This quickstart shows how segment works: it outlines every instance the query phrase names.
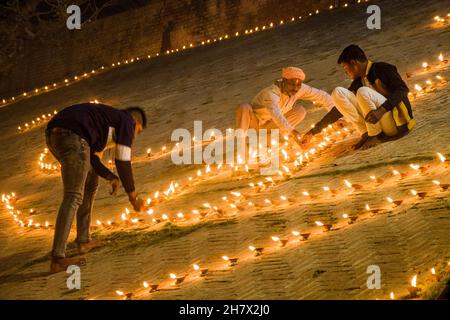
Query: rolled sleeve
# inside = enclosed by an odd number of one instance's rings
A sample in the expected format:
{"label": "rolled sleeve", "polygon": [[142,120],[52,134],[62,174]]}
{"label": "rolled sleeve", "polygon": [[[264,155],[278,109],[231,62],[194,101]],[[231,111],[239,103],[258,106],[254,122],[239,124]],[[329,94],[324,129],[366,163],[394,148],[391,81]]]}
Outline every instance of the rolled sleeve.
{"label": "rolled sleeve", "polygon": [[323,107],[327,108],[328,112],[332,110],[334,106],[331,96],[326,92],[322,90],[318,89],[315,88],[305,84],[302,84],[302,86],[298,92],[297,95],[297,99],[300,100],[305,100],[313,102],[317,105]]}

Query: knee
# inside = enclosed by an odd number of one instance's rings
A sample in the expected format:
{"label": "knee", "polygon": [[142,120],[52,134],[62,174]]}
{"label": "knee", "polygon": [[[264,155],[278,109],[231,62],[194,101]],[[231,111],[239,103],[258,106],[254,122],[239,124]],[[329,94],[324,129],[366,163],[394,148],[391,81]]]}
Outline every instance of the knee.
{"label": "knee", "polygon": [[239,104],[237,108],[236,109],[236,113],[250,112],[252,109],[251,105],[246,103],[242,103],[244,104]]}
{"label": "knee", "polygon": [[87,184],[86,183],[85,189],[85,193],[95,193],[97,191],[99,183],[98,178],[91,181]]}
{"label": "knee", "polygon": [[356,95],[357,99],[360,99],[368,96],[372,90],[368,87],[362,87],[358,89]]}
{"label": "knee", "polygon": [[346,97],[347,93],[348,93],[348,89],[341,87],[337,87],[332,91],[331,96],[333,101],[335,105],[336,104],[335,100],[339,100],[345,97]]}
{"label": "knee", "polygon": [[303,105],[296,105],[293,109],[301,120],[305,117],[307,112],[306,111],[306,110]]}
{"label": "knee", "polygon": [[82,193],[78,192],[64,192],[63,202],[68,203],[71,205],[78,206],[80,206],[82,202],[83,198],[83,197]]}

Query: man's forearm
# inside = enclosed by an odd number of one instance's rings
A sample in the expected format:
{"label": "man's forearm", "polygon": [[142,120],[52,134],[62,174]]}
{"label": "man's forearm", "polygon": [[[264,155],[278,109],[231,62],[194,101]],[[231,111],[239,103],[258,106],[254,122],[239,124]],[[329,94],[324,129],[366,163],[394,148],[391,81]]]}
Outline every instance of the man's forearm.
{"label": "man's forearm", "polygon": [[134,180],[132,171],[131,162],[129,161],[123,161],[116,159],[115,160],[116,168],[123,186],[126,192],[129,194],[135,190]]}
{"label": "man's forearm", "polygon": [[336,107],[334,107],[313,127],[308,133],[315,135],[321,132],[324,128],[340,119],[343,116]]}

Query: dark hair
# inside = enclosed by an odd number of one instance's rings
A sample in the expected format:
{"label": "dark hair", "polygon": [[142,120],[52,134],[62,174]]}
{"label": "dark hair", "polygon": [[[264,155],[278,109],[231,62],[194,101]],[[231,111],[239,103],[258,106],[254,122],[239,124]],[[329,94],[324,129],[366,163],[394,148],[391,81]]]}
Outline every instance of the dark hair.
{"label": "dark hair", "polygon": [[342,52],[338,59],[338,64],[344,63],[348,63],[352,60],[356,60],[360,62],[365,62],[368,60],[367,57],[364,52],[359,46],[353,44],[348,46],[342,51]]}
{"label": "dark hair", "polygon": [[128,107],[123,110],[127,111],[129,114],[133,115],[133,114],[137,116],[141,123],[144,129],[146,128],[147,124],[147,118],[145,112],[142,108],[137,106],[132,106],[134,107]]}

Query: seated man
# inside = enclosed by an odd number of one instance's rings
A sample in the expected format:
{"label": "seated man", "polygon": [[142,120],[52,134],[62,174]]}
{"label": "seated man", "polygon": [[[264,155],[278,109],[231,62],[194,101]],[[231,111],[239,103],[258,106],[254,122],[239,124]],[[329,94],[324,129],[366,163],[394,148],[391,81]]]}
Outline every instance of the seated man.
{"label": "seated man", "polygon": [[[79,253],[85,253],[96,247],[101,246],[101,243],[90,239],[90,229],[91,213],[98,184],[99,175],[110,182],[113,195],[117,192],[120,180],[135,211],[142,211],[144,204],[143,200],[137,197],[131,165],[131,147],[136,137],[146,126],[146,115],[140,107],[131,107],[123,110],[119,110],[106,105],[85,103],[71,106],[62,110],[49,121],[46,132],[46,139],[48,148],[61,165],[61,171],[64,193],[62,202],[59,208],[55,226],[50,272],[55,273],[65,270],[69,265],[83,263],[83,259],[65,258],[65,249],[75,214],[77,221],[77,240]],[[101,163],[98,154],[115,144],[115,162],[119,178]]]}
{"label": "seated man", "polygon": [[334,106],[330,95],[324,91],[309,86],[303,83],[305,79],[305,74],[301,69],[294,67],[290,67],[282,69],[282,79],[277,81],[270,86],[260,91],[254,98],[250,104],[243,104],[239,105],[236,111],[236,127],[246,132],[249,128],[254,129],[279,129],[283,134],[287,134],[291,136],[297,144],[301,145],[300,134],[295,128],[305,117],[306,111],[303,106],[294,104],[299,100],[308,100],[320,106],[325,106],[330,111]]}
{"label": "seated man", "polygon": [[335,107],[301,139],[304,143],[308,141],[325,127],[343,117],[354,125],[361,135],[360,141],[352,147],[356,149],[366,149],[372,147],[381,142],[397,139],[407,134],[415,125],[411,106],[408,96],[409,89],[394,66],[384,62],[373,62],[368,60],[362,49],[355,45],[351,45],[344,49],[339,58],[338,62],[347,74],[353,81],[349,89],[338,87],[332,92],[332,97]]}

